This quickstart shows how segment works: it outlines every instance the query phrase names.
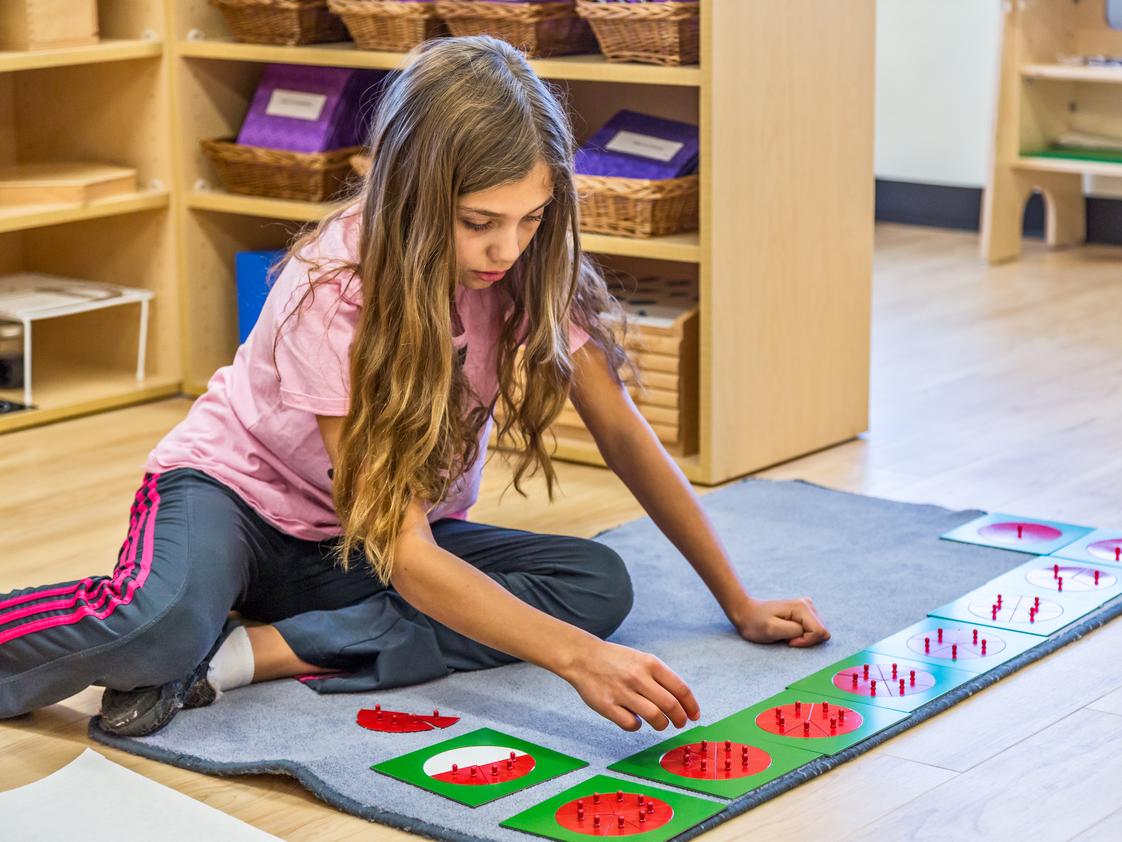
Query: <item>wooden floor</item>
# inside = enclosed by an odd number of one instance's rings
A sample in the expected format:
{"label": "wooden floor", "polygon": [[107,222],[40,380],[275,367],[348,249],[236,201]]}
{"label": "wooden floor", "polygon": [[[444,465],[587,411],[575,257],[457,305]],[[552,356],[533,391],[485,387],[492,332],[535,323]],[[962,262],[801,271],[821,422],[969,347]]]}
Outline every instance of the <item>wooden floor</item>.
{"label": "wooden floor", "polygon": [[[902,500],[998,510],[1105,526],[1122,524],[1122,250],[1097,247],[1051,253],[1034,244],[1019,263],[990,269],[978,260],[976,235],[885,225],[877,233],[871,431],[860,439],[763,472],[770,478],[803,478],[829,486]],[[710,832],[703,839],[990,839],[1095,841],[1122,840],[1122,623],[1117,621],[834,771]],[[0,518],[4,531],[0,592],[27,584],[70,579],[110,569],[127,523],[127,512],[147,450],[188,410],[188,401],[173,400],[0,437]],[[287,840],[405,839],[408,835],[337,813],[288,780],[264,775],[219,780],[94,746],[112,759]],[[641,513],[620,483],[603,469],[564,465],[564,496],[549,507],[543,495],[499,497],[506,480],[498,468],[490,469],[475,517],[500,524],[588,535]],[[85,719],[97,709],[98,692],[90,691],[0,728],[0,790],[28,783],[65,765],[86,747]]]}

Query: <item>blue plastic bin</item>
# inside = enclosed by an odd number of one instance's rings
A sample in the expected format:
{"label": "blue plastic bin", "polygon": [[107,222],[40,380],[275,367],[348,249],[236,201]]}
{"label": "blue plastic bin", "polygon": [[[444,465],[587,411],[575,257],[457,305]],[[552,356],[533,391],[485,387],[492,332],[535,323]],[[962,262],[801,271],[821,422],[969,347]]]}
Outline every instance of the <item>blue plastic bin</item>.
{"label": "blue plastic bin", "polygon": [[245,342],[260,314],[275,275],[269,276],[269,267],[284,254],[284,250],[269,250],[267,251],[249,251],[237,252],[235,256],[239,337],[239,344]]}

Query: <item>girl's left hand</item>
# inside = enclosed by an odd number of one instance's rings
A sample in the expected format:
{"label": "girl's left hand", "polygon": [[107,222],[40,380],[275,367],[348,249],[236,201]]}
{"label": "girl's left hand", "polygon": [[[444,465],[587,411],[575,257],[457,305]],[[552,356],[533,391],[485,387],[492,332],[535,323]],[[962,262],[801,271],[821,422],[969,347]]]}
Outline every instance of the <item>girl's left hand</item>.
{"label": "girl's left hand", "polygon": [[745,640],[757,643],[770,643],[786,640],[791,647],[807,647],[819,644],[829,639],[831,635],[824,625],[809,597],[794,599],[762,601],[745,597],[745,601],[735,610],[729,612],[729,618]]}

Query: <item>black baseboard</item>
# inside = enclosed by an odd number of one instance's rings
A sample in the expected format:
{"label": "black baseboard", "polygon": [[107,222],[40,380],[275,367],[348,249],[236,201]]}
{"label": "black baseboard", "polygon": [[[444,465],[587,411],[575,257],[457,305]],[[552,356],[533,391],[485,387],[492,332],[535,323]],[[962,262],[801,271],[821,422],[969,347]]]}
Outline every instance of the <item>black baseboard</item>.
{"label": "black baseboard", "polygon": [[[875,197],[877,221],[891,222],[975,231],[979,229],[982,198],[982,188],[944,186],[880,179],[876,179]],[[1088,197],[1086,201],[1087,242],[1122,245],[1122,199]],[[1031,197],[1025,208],[1024,231],[1026,236],[1041,237],[1044,230],[1044,204],[1041,196],[1037,194]]]}

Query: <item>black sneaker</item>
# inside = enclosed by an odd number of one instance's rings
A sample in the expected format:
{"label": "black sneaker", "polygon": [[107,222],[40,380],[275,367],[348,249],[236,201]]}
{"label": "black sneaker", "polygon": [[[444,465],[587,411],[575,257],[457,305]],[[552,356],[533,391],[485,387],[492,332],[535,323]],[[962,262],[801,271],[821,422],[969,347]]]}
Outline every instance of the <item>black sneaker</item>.
{"label": "black sneaker", "polygon": [[207,681],[207,672],[212,658],[226,638],[240,624],[228,620],[221,634],[201,663],[186,678],[169,682],[157,687],[141,687],[126,691],[107,688],[103,694],[98,721],[99,727],[106,732],[120,736],[137,737],[149,735],[165,727],[182,708],[195,708],[207,706],[216,700],[220,693]]}

